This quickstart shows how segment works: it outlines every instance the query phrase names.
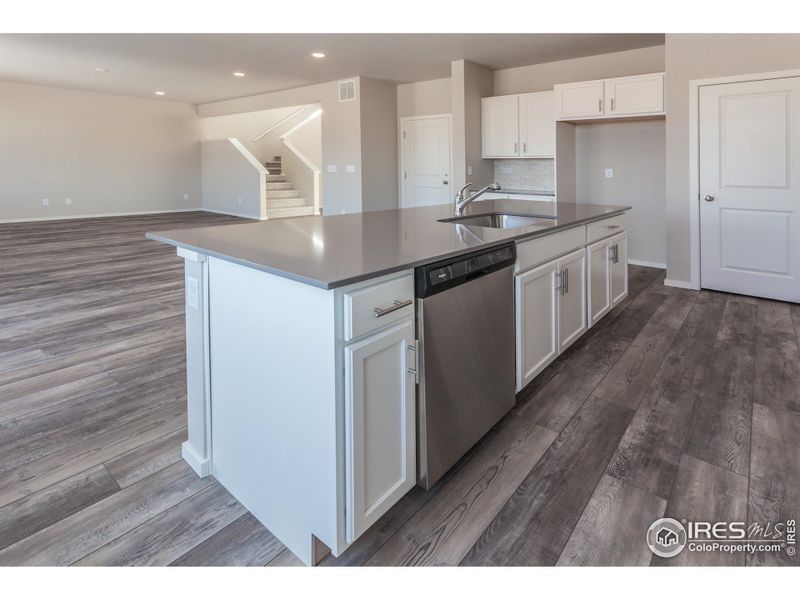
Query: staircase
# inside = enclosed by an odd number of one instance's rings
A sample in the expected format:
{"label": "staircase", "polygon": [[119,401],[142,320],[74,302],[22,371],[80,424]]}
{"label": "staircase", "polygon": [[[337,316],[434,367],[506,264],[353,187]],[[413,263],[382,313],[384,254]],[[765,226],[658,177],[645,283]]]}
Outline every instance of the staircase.
{"label": "staircase", "polygon": [[281,157],[276,155],[273,160],[265,163],[268,173],[266,177],[266,192],[267,218],[280,218],[314,215],[314,207],[306,204],[306,199],[299,196],[299,192],[293,188],[292,183],[287,181],[286,177],[282,174]]}

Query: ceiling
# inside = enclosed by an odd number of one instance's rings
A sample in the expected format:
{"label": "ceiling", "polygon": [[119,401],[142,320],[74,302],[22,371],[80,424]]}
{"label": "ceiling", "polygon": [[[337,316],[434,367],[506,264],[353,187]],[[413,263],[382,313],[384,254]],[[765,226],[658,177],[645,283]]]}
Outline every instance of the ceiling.
{"label": "ceiling", "polygon": [[[153,98],[156,90],[165,91],[164,99],[197,104],[290,88],[357,75],[402,83],[450,76],[450,61],[462,58],[495,69],[499,69],[658,45],[665,43],[663,34],[2,34],[0,38],[0,79],[132,96]],[[314,59],[309,54],[314,51],[326,52],[326,59]],[[232,71],[246,72],[245,78],[233,77]]]}

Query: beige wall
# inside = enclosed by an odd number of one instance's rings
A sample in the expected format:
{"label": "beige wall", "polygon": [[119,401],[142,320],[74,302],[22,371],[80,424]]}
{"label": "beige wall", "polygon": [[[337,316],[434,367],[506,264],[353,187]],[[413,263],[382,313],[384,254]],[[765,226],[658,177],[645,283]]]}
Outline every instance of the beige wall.
{"label": "beige wall", "polygon": [[[149,100],[0,81],[0,220],[14,220],[144,212],[200,208],[200,140],[199,123],[194,106],[158,100]],[[42,206],[43,198],[49,199],[49,206]],[[73,200],[71,205],[66,205],[66,198]]]}
{"label": "beige wall", "polygon": [[[665,121],[626,122],[582,125],[575,128],[575,148],[576,194],[578,202],[632,206],[628,253],[630,259],[662,266],[666,263],[665,198]],[[605,178],[605,168],[613,169],[614,178]]]}
{"label": "beige wall", "polygon": [[[338,98],[338,81],[329,82],[282,91],[262,94],[230,100],[200,105],[197,110],[202,117],[239,113],[318,102],[322,109],[321,124],[322,140],[323,202],[326,214],[338,214],[344,212],[359,212],[362,208],[361,177],[362,170],[361,157],[361,87],[359,79],[355,77],[357,92],[355,100],[340,102]],[[326,165],[337,165],[338,173],[327,173]],[[345,165],[354,165],[357,173],[346,173]]]}
{"label": "beige wall", "polygon": [[263,200],[264,196],[266,170],[254,156],[241,152],[233,142],[227,140],[206,140],[201,142],[202,176],[202,207],[210,211],[256,219],[263,218],[265,208]]}
{"label": "beige wall", "polygon": [[366,211],[398,208],[398,191],[397,186],[398,176],[397,165],[398,161],[397,138],[397,97],[396,84],[367,78],[361,78],[361,122],[362,210]]}
{"label": "beige wall", "polygon": [[696,204],[689,197],[689,80],[800,68],[800,34],[667,34],[666,39],[666,87],[668,115],[666,129],[666,205],[668,278],[680,282],[689,282],[692,278],[690,247],[698,241],[692,240],[689,227],[690,211],[696,210]]}
{"label": "beige wall", "polygon": [[652,47],[552,62],[494,71],[494,95],[500,95],[550,90],[556,84],[665,71],[664,45]]}
{"label": "beige wall", "polygon": [[440,79],[397,85],[397,108],[398,118],[442,114],[449,114],[451,110],[451,77]]}
{"label": "beige wall", "polygon": [[[481,98],[493,95],[493,72],[487,68],[468,61],[461,60],[452,62],[451,71],[451,97],[453,121],[453,158],[452,189],[457,190],[470,180],[478,188],[492,182],[494,176],[493,161],[482,159],[481,138]],[[473,174],[468,174],[470,166]]]}

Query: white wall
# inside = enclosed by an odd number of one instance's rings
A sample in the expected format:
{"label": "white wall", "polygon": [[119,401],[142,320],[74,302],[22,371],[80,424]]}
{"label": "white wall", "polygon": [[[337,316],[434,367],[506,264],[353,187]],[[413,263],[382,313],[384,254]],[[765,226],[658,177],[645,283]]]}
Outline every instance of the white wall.
{"label": "white wall", "polygon": [[206,140],[201,143],[202,171],[202,207],[207,210],[257,219],[263,218],[265,214],[264,198],[266,169],[243,146],[239,147],[229,140]]}
{"label": "white wall", "polygon": [[292,106],[266,110],[202,118],[200,122],[202,140],[215,140],[231,138],[237,138],[262,163],[273,160],[275,156],[281,155],[282,149],[280,135],[284,133],[307,117],[318,107],[314,105],[289,119],[279,127],[256,142],[252,139],[284,118],[288,117],[298,110],[302,106]]}
{"label": "white wall", "polygon": [[666,39],[666,89],[668,114],[666,128],[666,206],[668,279],[689,283],[692,275],[690,247],[698,241],[691,239],[689,226],[690,212],[697,207],[689,196],[689,80],[800,68],[800,34],[667,34]]}
{"label": "white wall", "polygon": [[[0,82],[0,220],[17,220],[190,209],[200,207],[200,172],[199,122],[194,106],[160,100],[148,100],[18,83]],[[49,199],[49,206],[41,205],[44,198]],[[73,200],[71,205],[66,205],[66,198]]]}
{"label": "white wall", "polygon": [[[575,128],[575,150],[576,194],[578,202],[632,206],[628,253],[630,259],[654,264],[663,268],[666,263],[665,193],[666,178],[665,165],[665,121],[625,122],[581,125]],[[614,178],[605,178],[605,168],[613,169]]]}

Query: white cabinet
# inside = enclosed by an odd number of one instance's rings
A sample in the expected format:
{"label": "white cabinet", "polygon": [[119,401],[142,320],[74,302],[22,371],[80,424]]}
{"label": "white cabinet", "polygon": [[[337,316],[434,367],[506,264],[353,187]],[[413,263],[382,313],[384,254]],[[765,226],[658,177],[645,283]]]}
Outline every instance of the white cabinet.
{"label": "white cabinet", "polygon": [[561,120],[576,118],[585,118],[602,117],[604,113],[604,82],[600,80],[566,84],[554,86],[556,110],[556,119]]}
{"label": "white cabinet", "polygon": [[515,277],[516,307],[516,389],[520,390],[557,357],[559,350],[558,327],[558,296],[557,283],[559,272],[558,260],[554,260]]}
{"label": "white cabinet", "polygon": [[505,158],[519,156],[520,145],[519,140],[519,101],[517,96],[499,96],[499,97],[482,98],[482,157]]}
{"label": "white cabinet", "polygon": [[586,295],[586,251],[582,248],[576,251],[515,276],[516,308],[516,352],[517,356],[516,383],[518,392],[587,330]]}
{"label": "white cabinet", "polygon": [[605,81],[606,95],[609,103],[607,112],[608,116],[631,116],[647,114],[660,113],[664,112],[664,73],[610,79]]}
{"label": "white cabinet", "polygon": [[347,535],[350,543],[359,536],[416,484],[415,446],[415,347],[413,318],[401,323],[345,347],[345,437],[347,504]]}
{"label": "white cabinet", "polygon": [[628,295],[627,246],[627,231],[608,238],[591,244],[587,249],[588,270],[587,281],[588,312],[589,326],[592,326],[622,300]]}
{"label": "white cabinet", "polygon": [[591,81],[554,85],[556,113],[556,121],[573,121],[663,115],[665,111],[664,92],[664,73],[649,74]]}
{"label": "white cabinet", "polygon": [[610,291],[612,306],[617,304],[628,295],[628,276],[627,253],[627,231],[612,237],[609,241],[610,283]]}
{"label": "white cabinet", "polygon": [[559,274],[558,326],[559,352],[563,352],[587,330],[586,269],[586,251],[582,249],[558,259]]}
{"label": "white cabinet", "polygon": [[555,120],[552,91],[534,93],[482,98],[482,158],[550,158],[555,156]]}
{"label": "white cabinet", "polygon": [[526,158],[550,158],[555,156],[555,120],[553,96],[551,91],[519,95],[520,107],[520,156]]}
{"label": "white cabinet", "polygon": [[590,245],[587,249],[588,272],[587,277],[588,314],[589,326],[591,327],[611,309],[610,268],[610,245],[607,239]]}

